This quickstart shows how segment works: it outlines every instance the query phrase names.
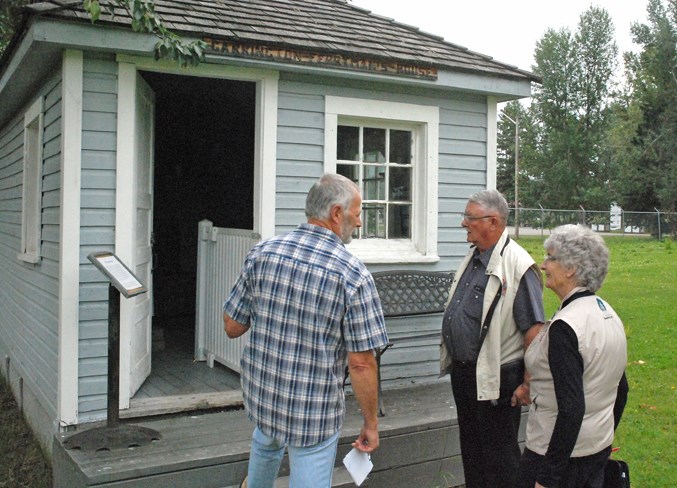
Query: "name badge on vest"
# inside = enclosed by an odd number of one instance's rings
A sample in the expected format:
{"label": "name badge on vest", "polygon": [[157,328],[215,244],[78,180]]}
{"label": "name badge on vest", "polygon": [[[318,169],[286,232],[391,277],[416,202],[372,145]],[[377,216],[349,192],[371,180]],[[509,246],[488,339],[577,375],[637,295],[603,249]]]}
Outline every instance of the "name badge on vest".
{"label": "name badge on vest", "polygon": [[612,314],[608,311],[605,304],[600,298],[596,298],[597,303],[599,307],[602,312],[605,319],[609,319],[612,318]]}

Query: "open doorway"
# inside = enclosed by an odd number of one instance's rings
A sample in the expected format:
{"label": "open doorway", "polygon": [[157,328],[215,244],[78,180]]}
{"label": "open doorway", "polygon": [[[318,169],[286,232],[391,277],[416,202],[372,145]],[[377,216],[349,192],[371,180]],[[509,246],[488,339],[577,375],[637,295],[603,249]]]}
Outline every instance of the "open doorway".
{"label": "open doorway", "polygon": [[193,363],[196,325],[196,286],[198,222],[207,218],[217,227],[253,229],[253,202],[256,84],[249,82],[143,72],[142,76],[151,87],[155,95],[155,149],[153,199],[153,344],[151,374],[135,397],[151,397],[210,392],[222,387],[239,387],[236,375],[218,366],[220,370],[212,371],[203,363]]}

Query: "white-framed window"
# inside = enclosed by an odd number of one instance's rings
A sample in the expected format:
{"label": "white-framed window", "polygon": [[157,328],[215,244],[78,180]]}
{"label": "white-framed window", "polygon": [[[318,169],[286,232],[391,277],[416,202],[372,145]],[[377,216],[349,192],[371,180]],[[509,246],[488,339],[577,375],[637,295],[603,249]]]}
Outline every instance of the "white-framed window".
{"label": "white-framed window", "polygon": [[439,109],[431,106],[327,96],[325,102],[325,171],[343,174],[357,183],[361,190],[363,199],[362,216],[362,229],[357,229],[349,249],[364,261],[371,263],[408,263],[437,261],[437,208]]}
{"label": "white-framed window", "polygon": [[35,263],[40,262],[41,228],[42,189],[43,119],[44,102],[41,96],[30,107],[25,114],[24,119],[23,187],[22,198],[22,221],[21,248],[18,258],[24,261]]}

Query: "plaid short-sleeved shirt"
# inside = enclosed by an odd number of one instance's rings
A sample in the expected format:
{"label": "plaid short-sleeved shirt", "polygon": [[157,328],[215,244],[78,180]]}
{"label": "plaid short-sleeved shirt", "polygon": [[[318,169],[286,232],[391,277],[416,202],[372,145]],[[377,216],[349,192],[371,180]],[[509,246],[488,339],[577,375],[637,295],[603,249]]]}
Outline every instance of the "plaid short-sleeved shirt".
{"label": "plaid short-sleeved shirt", "polygon": [[241,381],[247,414],[266,435],[295,446],[309,446],[319,443],[340,430],[345,407],[342,383],[347,352],[367,351],[386,345],[388,341],[380,300],[372,277],[362,262],[348,252],[339,238],[330,230],[310,224],[302,224],[291,233],[261,242],[251,250],[244,264],[240,275],[223,307],[224,312],[234,320],[250,326],[249,335],[241,360]]}

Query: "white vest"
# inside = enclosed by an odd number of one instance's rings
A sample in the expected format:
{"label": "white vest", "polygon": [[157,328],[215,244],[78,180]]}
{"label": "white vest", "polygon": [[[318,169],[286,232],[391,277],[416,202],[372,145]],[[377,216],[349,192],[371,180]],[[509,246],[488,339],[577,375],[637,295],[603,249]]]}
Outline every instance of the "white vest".
{"label": "white vest", "polygon": [[[523,358],[523,335],[519,330],[514,320],[513,311],[514,300],[521,278],[531,266],[540,278],[541,273],[531,256],[514,241],[505,246],[509,235],[506,229],[495,246],[485,272],[490,276],[485,290],[482,317],[483,328],[491,304],[500,290],[501,295],[490,321],[488,330],[479,352],[476,374],[477,386],[477,397],[478,401],[494,400],[499,398],[500,379],[500,366]],[[442,338],[440,349],[440,375],[447,374],[452,360],[450,352]],[[474,248],[472,248],[455,274],[449,293],[448,304],[466,267],[472,259]]]}
{"label": "white vest", "polygon": [[551,323],[561,319],[571,326],[578,338],[578,350],[583,360],[583,380],[585,411],[580,431],[571,457],[580,457],[595,454],[613,443],[614,423],[613,411],[618,385],[626,366],[627,358],[627,346],[623,324],[613,309],[598,297],[593,295],[576,299],[557,312],[531,344],[525,354],[525,364],[531,376],[530,387],[531,405],[528,418],[526,446],[536,454],[546,455],[558,412],[553,380],[548,361],[549,329]]}

